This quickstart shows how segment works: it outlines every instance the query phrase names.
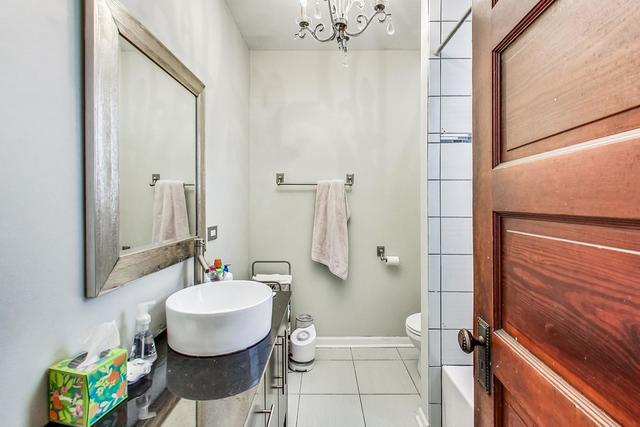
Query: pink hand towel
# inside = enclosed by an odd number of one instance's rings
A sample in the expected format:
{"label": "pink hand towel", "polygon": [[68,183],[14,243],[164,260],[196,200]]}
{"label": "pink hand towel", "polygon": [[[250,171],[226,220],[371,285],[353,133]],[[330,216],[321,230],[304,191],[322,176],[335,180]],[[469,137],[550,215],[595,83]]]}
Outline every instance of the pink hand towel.
{"label": "pink hand towel", "polygon": [[348,278],[348,264],[349,260],[348,253],[349,249],[347,224],[350,217],[350,209],[346,193],[344,181],[340,180],[318,181],[316,195],[312,247],[312,260],[327,266],[331,273],[344,280]]}
{"label": "pink hand towel", "polygon": [[155,243],[184,239],[190,236],[187,208],[183,182],[179,181],[163,180],[158,180],[155,186],[155,190],[153,211],[152,242]]}

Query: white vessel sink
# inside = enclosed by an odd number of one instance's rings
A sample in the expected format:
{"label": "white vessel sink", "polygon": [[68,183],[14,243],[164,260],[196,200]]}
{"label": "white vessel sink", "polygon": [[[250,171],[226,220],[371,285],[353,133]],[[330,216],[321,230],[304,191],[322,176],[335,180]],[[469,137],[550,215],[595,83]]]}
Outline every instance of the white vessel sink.
{"label": "white vessel sink", "polygon": [[185,355],[203,357],[223,355],[246,349],[259,342],[269,334],[271,328],[272,310],[272,290],[262,283],[238,280],[207,283],[183,289],[170,296],[166,302],[168,345],[175,351]]}

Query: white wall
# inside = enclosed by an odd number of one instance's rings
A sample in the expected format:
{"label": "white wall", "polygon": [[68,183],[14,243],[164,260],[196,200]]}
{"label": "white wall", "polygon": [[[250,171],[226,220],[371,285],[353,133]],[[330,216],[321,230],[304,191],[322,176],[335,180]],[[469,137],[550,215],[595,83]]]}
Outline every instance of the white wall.
{"label": "white wall", "polygon": [[[9,426],[37,426],[46,423],[46,369],[53,362],[76,351],[89,329],[101,322],[116,319],[120,324],[124,345],[129,346],[137,303],[150,299],[164,300],[169,294],[182,287],[191,269],[185,263],[141,279],[105,296],[91,300],[84,299],[83,208],[82,14],[80,1],[11,0],[2,2],[0,25],[7,36],[0,38],[2,65],[0,73],[0,201],[0,368],[3,374],[0,399],[8,409],[2,413],[2,424]],[[220,238],[209,246],[209,256],[218,255],[233,264],[239,276],[246,275],[248,260],[248,87],[249,53],[223,0],[156,0],[151,7],[145,0],[124,0],[125,5],[206,83],[208,224],[220,224]],[[159,306],[153,312],[155,329],[165,320]]]}
{"label": "white wall", "polygon": [[[343,69],[341,55],[333,52],[287,51],[251,51],[251,222],[251,259],[286,259],[292,262],[294,270],[293,308],[295,313],[312,313],[321,336],[405,336],[405,318],[420,310],[419,244],[420,205],[419,200],[420,144],[419,136],[420,80],[419,51],[356,51],[350,53],[351,68]],[[275,188],[275,172],[286,172],[286,180],[308,182],[320,179],[343,178],[346,173],[355,173],[355,184],[349,195],[352,211],[350,225],[350,270],[347,282],[336,278],[326,268],[310,259],[311,238],[315,193],[310,187]],[[400,268],[389,268],[376,258],[376,245],[385,245],[389,254],[401,256]]]}

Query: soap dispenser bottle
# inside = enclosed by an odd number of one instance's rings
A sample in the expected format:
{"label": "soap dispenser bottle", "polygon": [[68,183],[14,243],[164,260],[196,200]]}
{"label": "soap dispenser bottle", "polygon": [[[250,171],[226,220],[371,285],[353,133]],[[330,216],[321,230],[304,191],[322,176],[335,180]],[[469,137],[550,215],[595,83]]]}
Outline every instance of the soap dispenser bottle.
{"label": "soap dispenser bottle", "polygon": [[156,348],[153,336],[150,329],[151,318],[148,310],[156,303],[154,301],[138,304],[138,313],[136,319],[135,334],[129,360],[140,359],[153,363],[156,360],[157,356]]}
{"label": "soap dispenser bottle", "polygon": [[230,264],[226,264],[224,265],[223,274],[223,280],[225,281],[229,281],[233,280],[233,275],[231,271],[230,270]]}

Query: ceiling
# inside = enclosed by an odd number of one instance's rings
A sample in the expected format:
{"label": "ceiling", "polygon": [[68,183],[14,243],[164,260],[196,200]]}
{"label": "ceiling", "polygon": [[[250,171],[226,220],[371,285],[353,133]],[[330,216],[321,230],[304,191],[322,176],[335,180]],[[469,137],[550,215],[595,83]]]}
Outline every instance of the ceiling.
{"label": "ceiling", "polygon": [[[297,29],[296,19],[299,13],[298,0],[227,0],[228,5],[249,48],[253,50],[333,50],[337,49],[336,42],[318,43],[309,36],[302,40],[294,40],[293,36]],[[392,14],[396,32],[392,37],[386,34],[386,25],[374,22],[364,34],[357,38],[353,38],[349,43],[349,49],[354,50],[420,50],[420,0],[390,0],[387,11]],[[325,26],[328,22],[328,9],[325,1],[321,1],[322,10]],[[312,6],[315,0],[309,0],[309,15],[313,9]],[[314,27],[316,22],[311,22]]]}

